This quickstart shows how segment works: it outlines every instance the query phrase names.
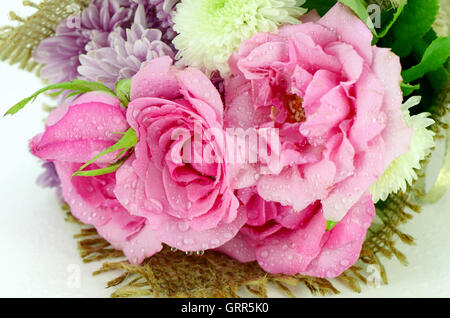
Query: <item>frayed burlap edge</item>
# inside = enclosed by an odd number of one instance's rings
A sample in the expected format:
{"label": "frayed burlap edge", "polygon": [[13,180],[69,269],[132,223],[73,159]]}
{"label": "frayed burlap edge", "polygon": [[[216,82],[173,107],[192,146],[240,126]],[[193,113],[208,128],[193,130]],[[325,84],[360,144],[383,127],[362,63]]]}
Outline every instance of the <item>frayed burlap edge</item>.
{"label": "frayed burlap edge", "polygon": [[[323,295],[339,293],[330,280],[326,279],[296,275],[292,276],[272,275],[265,272],[255,262],[242,264],[222,254],[207,251],[202,255],[188,255],[165,246],[163,250],[138,266],[129,264],[121,252],[113,249],[110,244],[100,237],[94,228],[86,227],[82,225],[81,233],[75,235],[84,263],[110,259],[94,275],[109,272],[117,272],[118,277],[108,283],[107,288],[114,288],[111,297],[137,297],[141,296],[164,297],[238,297],[241,292],[246,290],[257,297],[267,297],[267,287],[272,284],[288,296],[293,297],[292,287],[302,284],[314,295]],[[386,271],[379,256],[390,258],[395,257],[403,264],[407,266],[407,260],[404,254],[395,247],[398,239],[407,244],[414,245],[413,237],[399,230],[401,226],[413,218],[413,213],[420,212],[420,204],[417,203],[424,194],[421,186],[416,185],[423,183],[424,173],[428,160],[424,160],[418,181],[405,192],[392,195],[381,205],[377,207],[377,219],[368,231],[366,239],[363,245],[360,258],[356,264],[336,279],[357,292],[361,292],[361,284],[373,284],[368,266],[374,266],[384,284],[388,282]],[[40,4],[35,4],[29,1],[24,1],[24,5],[36,8],[36,13],[24,19],[11,12],[11,18],[19,22],[19,26],[0,28],[0,59],[30,71],[36,68],[37,64],[32,58],[33,49],[44,39],[54,34],[54,29],[59,22],[70,15],[74,4],[84,9],[91,0],[45,0]],[[443,130],[449,129],[443,121],[449,105],[449,86],[447,85],[440,97],[433,118],[436,122],[432,127],[437,139],[443,138]],[[445,12],[441,12],[434,27],[439,35],[448,35],[448,26]],[[79,222],[70,214],[66,205],[67,221]],[[376,1],[384,4],[388,1]]]}
{"label": "frayed burlap edge", "polygon": [[59,22],[77,12],[86,8],[91,0],[45,0],[38,4],[27,0],[22,2],[24,6],[35,8],[36,12],[27,18],[23,18],[10,11],[10,19],[19,23],[17,27],[8,26],[0,28],[0,61],[7,61],[11,64],[19,64],[19,68],[29,71],[33,71],[38,65],[32,58],[32,53],[41,41],[55,34],[55,29]]}

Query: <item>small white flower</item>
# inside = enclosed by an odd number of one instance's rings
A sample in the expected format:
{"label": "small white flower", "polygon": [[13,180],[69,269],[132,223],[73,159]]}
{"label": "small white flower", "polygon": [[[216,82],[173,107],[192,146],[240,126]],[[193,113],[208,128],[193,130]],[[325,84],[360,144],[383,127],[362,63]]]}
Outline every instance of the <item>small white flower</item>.
{"label": "small white flower", "polygon": [[406,153],[396,158],[387,169],[378,181],[371,186],[370,191],[375,204],[378,200],[385,200],[390,193],[395,193],[400,190],[405,191],[408,183],[410,186],[418,177],[415,170],[421,168],[420,162],[429,154],[435,145],[434,138],[435,133],[427,128],[435,122],[429,117],[430,113],[421,113],[410,117],[409,109],[414,106],[420,103],[421,96],[414,96],[404,103],[402,107],[404,118],[409,127],[413,127],[414,130],[409,152]]}
{"label": "small white flower", "polygon": [[196,67],[210,74],[218,69],[224,77],[229,71],[228,60],[232,53],[239,48],[243,40],[247,39],[259,32],[275,32],[280,25],[287,24],[297,24],[301,22],[297,19],[308,10],[300,7],[306,0],[184,0],[177,5],[176,12],[173,20],[175,24],[174,30],[180,34],[172,41],[179,52],[177,56],[183,64]]}

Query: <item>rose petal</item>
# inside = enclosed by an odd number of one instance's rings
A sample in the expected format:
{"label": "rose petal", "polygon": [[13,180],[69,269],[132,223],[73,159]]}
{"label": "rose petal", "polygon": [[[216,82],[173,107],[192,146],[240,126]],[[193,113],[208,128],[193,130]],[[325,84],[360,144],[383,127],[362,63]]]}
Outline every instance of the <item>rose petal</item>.
{"label": "rose petal", "polygon": [[[219,93],[210,80],[199,70],[192,68],[188,68],[181,72],[175,73],[180,85],[186,99],[190,101],[193,106],[197,106],[196,99],[205,102],[201,104],[202,107],[197,107],[196,111],[207,119],[210,116],[220,123],[222,123],[223,111],[223,104]],[[214,113],[205,113],[206,110],[214,110]]]}
{"label": "rose petal", "polygon": [[238,233],[233,239],[227,242],[216,249],[216,251],[223,253],[233,258],[242,263],[252,262],[256,260],[256,254],[254,246],[250,245],[246,236],[240,233]]}
{"label": "rose petal", "polygon": [[325,233],[326,223],[321,212],[312,216],[307,225],[294,231],[281,232],[276,234],[265,240],[257,250],[257,259],[260,266],[265,270],[271,273],[276,274],[281,273],[289,275],[297,274],[305,270],[313,259],[320,253],[321,242],[323,234]]}
{"label": "rose petal", "polygon": [[[105,191],[101,189],[95,189],[93,183],[93,178],[77,177],[72,178],[72,174],[79,168],[79,164],[75,164],[63,162],[54,162],[61,182],[64,200],[70,205],[72,215],[84,223],[95,226],[100,236],[104,238],[115,248],[119,250],[123,250],[129,261],[133,264],[139,264],[146,258],[151,256],[162,249],[161,243],[156,237],[154,232],[150,230],[149,226],[145,224],[145,219],[130,215],[128,211],[115,199],[107,201],[99,191]],[[78,185],[77,181],[84,181]],[[99,198],[93,201],[93,197]],[[88,189],[91,188],[92,194]],[[108,186],[114,187],[114,184]]]}
{"label": "rose petal", "polygon": [[356,113],[353,125],[350,130],[349,137],[357,152],[365,151],[367,148],[370,141],[381,133],[386,126],[387,114],[381,109],[383,104],[384,92],[382,85],[376,76],[366,67],[356,85],[355,94]]}
{"label": "rose petal", "polygon": [[366,194],[360,199],[340,222],[332,230],[328,238],[319,255],[302,274],[320,277],[333,278],[338,276],[354,264],[358,260],[363,242],[367,231],[375,215],[375,208],[371,196]]}
{"label": "rose petal", "polygon": [[[283,26],[279,29],[278,34],[288,38],[294,38],[300,33],[306,34],[318,45],[324,47],[328,44],[337,41],[338,39],[337,35],[332,31],[325,27],[316,23],[312,23],[304,22],[301,24],[291,25],[287,25]],[[310,17],[313,17],[315,10],[310,12],[312,13]]]}
{"label": "rose petal", "polygon": [[408,127],[402,114],[401,107],[403,98],[399,83],[402,81],[401,76],[401,65],[398,57],[388,49],[373,47],[374,59],[372,67],[375,73],[379,78],[384,89],[384,94],[382,111],[387,114],[385,128],[382,133],[383,138],[385,141],[385,167],[386,169],[395,158],[409,151],[409,147],[413,131],[413,127]]}
{"label": "rose petal", "polygon": [[358,202],[373,182],[375,182],[381,175],[383,171],[383,163],[384,143],[381,137],[378,137],[369,148],[366,152],[355,156],[354,165],[355,163],[355,173],[343,181],[337,184],[327,197],[322,200],[323,211],[326,219],[337,222],[341,220],[352,206]]}
{"label": "rose petal", "polygon": [[304,33],[297,32],[288,40],[292,42],[294,52],[295,50],[297,64],[309,72],[314,73],[318,70],[327,70],[332,72],[339,73],[341,69],[341,66],[337,58],[331,55],[325,53],[322,47],[318,45],[314,41],[308,34]]}
{"label": "rose petal", "polygon": [[[162,172],[153,164],[149,161],[147,174],[145,177],[145,185],[140,180],[134,171],[131,163],[125,162],[123,166],[117,171],[117,183],[115,192],[120,202],[126,207],[134,207],[135,210],[129,208],[130,212],[146,218],[150,226],[161,241],[171,246],[184,251],[194,251],[212,249],[216,248],[228,241],[232,239],[247,220],[246,214],[238,213],[232,222],[226,223],[210,219],[191,220],[174,217],[178,213],[169,202],[163,187],[162,188],[163,181]],[[217,210],[218,214],[213,211],[207,212],[212,214],[206,218],[219,218],[224,215],[221,211]],[[237,200],[233,198],[234,203],[224,207],[230,210],[238,208]],[[136,182],[136,189],[131,189],[130,183]],[[144,186],[146,191],[137,191]],[[213,226],[210,229],[204,230],[207,226]],[[168,194],[173,195],[173,192],[169,191]],[[128,161],[133,160],[132,156]],[[191,226],[196,222],[195,227]]]}
{"label": "rose petal", "polygon": [[180,95],[178,82],[173,74],[171,74],[172,60],[169,56],[165,56],[163,57],[157,58],[150,61],[133,77],[131,86],[130,95],[131,101],[143,97],[153,97],[169,99],[173,99]]}
{"label": "rose petal", "polygon": [[[117,106],[94,102],[74,105],[70,107],[62,118],[52,126],[48,126],[43,134],[36,136],[30,143],[30,147],[33,154],[38,157],[47,160],[57,160],[62,161],[84,163],[94,158],[97,154],[116,143],[120,139],[120,135],[113,133],[126,131],[129,127],[125,119],[124,110]],[[102,157],[96,162],[105,163],[110,162],[119,154],[116,152]]]}
{"label": "rose petal", "polygon": [[337,57],[340,61],[342,65],[342,70],[343,80],[347,80],[349,83],[347,84],[352,84],[359,79],[363,71],[363,67],[364,61],[361,56],[359,56],[352,46],[344,43],[337,42],[330,45],[325,48],[325,52],[332,55]]}
{"label": "rose petal", "polygon": [[369,65],[372,64],[372,60],[373,56],[371,47],[372,37],[372,33],[362,21],[346,6],[340,3],[338,3],[330,9],[318,22],[322,25],[336,32],[340,37],[341,41],[345,42],[353,46],[358,53],[362,56]]}
{"label": "rose petal", "polygon": [[334,180],[336,168],[332,162],[326,159],[317,163],[306,166],[303,173],[304,177],[301,176],[297,166],[287,168],[278,175],[272,176],[270,175],[262,176],[258,182],[258,192],[261,197],[268,201],[272,201],[279,202],[284,205],[291,205],[297,211],[301,211],[316,200],[325,199],[328,193],[328,189]]}
{"label": "rose petal", "polygon": [[58,107],[50,113],[46,120],[46,126],[51,126],[57,123],[61,119],[62,119],[67,112],[70,107],[76,105],[88,103],[100,103],[110,105],[116,107],[120,107],[120,100],[114,96],[110,94],[101,92],[89,92],[81,95],[77,98],[72,103],[64,105]]}

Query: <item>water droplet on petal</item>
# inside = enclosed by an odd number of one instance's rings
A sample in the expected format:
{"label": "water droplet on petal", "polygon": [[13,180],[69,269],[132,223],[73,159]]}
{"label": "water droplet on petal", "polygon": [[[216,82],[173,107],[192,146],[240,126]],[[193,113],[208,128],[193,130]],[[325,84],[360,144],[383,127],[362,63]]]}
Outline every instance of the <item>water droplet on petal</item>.
{"label": "water droplet on petal", "polygon": [[342,266],[346,266],[345,267],[349,265],[349,261],[347,260],[343,260],[340,262]]}
{"label": "water droplet on petal", "polygon": [[193,244],[194,242],[194,240],[190,238],[186,238],[183,240],[184,244],[189,245]]}
{"label": "water droplet on petal", "polygon": [[184,221],[180,221],[179,223],[178,221],[178,228],[181,232],[185,232],[189,230],[189,225],[188,223]]}

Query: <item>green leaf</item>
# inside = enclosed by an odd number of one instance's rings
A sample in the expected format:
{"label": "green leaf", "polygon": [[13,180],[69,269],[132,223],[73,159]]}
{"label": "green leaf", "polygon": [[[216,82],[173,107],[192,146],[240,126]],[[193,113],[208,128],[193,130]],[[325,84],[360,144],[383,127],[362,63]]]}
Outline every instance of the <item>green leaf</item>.
{"label": "green leaf", "polygon": [[60,90],[52,93],[48,93],[49,96],[53,98],[55,98],[62,94],[64,91],[65,90]]}
{"label": "green leaf", "polygon": [[100,83],[90,82],[76,79],[71,82],[67,82],[50,85],[43,88],[39,90],[29,97],[24,99],[12,107],[6,112],[4,116],[9,115],[15,114],[23,108],[29,103],[34,101],[39,95],[45,92],[52,90],[61,90],[61,92],[54,93],[53,95],[59,95],[62,91],[66,90],[77,92],[77,94],[80,94],[93,91],[102,91],[114,94],[114,92],[107,87]]}
{"label": "green leaf", "polygon": [[[431,87],[433,91],[431,95],[433,100],[436,101],[438,96],[444,87],[446,86],[449,79],[448,64],[444,62],[444,65],[438,67],[436,70],[426,73],[425,76],[418,80],[418,81],[422,82],[426,80],[430,85],[426,87]],[[433,41],[437,39],[437,36],[431,28],[430,31],[420,40],[415,43],[412,52],[409,56],[410,59],[413,59],[414,63],[409,63],[410,67],[420,63],[426,51]],[[429,102],[428,108],[434,103]]]}
{"label": "green leaf", "polygon": [[409,0],[397,20],[392,27],[388,35],[384,38],[387,42],[383,44],[392,48],[394,53],[395,53],[401,57],[405,57],[410,53],[415,42],[419,40],[430,30],[439,9],[439,5],[438,0]]}
{"label": "green leaf", "polygon": [[400,15],[403,11],[404,7],[405,7],[406,3],[405,4],[401,4],[395,11],[394,13],[390,15],[390,14],[390,11],[384,11],[381,16],[384,16],[391,15],[389,21],[378,34],[378,38],[382,38],[386,36],[394,24],[397,20]]}
{"label": "green leaf", "polygon": [[435,31],[431,28],[424,36],[422,39],[424,41],[429,45],[435,40],[438,38],[438,37]]}
{"label": "green leaf", "polygon": [[68,98],[76,96],[82,94],[80,92],[76,91],[74,92],[73,92],[69,94],[68,94],[66,98]]}
{"label": "green leaf", "polygon": [[331,231],[338,223],[339,222],[330,221],[326,221],[326,231]]}
{"label": "green leaf", "polygon": [[403,94],[404,97],[408,96],[414,91],[420,89],[420,84],[413,85],[406,83],[401,83],[401,87]]}
{"label": "green leaf", "polygon": [[73,177],[77,176],[86,177],[98,176],[107,174],[112,173],[116,171],[123,165],[124,161],[122,160],[101,169],[82,171],[77,171],[73,176]]}
{"label": "green leaf", "polygon": [[110,147],[106,149],[95,157],[82,166],[81,166],[79,170],[72,175],[75,176],[79,176],[86,172],[89,173],[89,171],[82,171],[87,167],[92,164],[100,158],[110,153],[118,151],[122,151],[118,157],[126,153],[126,151],[132,148],[137,144],[138,140],[136,133],[131,127],[117,143]]}
{"label": "green leaf", "polygon": [[338,1],[349,7],[367,26],[371,31],[374,36],[374,41],[376,41],[377,35],[377,33],[374,26],[372,21],[369,16],[367,8],[367,4],[362,0],[340,0]]}
{"label": "green leaf", "polygon": [[123,79],[125,80],[118,81],[115,86],[115,91],[117,96],[120,100],[122,104],[124,107],[128,107],[128,104],[130,100],[130,99],[131,79]]}
{"label": "green leaf", "polygon": [[448,60],[450,53],[450,37],[441,37],[434,40],[426,50],[424,54],[420,63],[402,72],[402,77],[405,82],[411,82],[420,78],[424,76],[425,74],[436,70],[444,64]]}
{"label": "green leaf", "polygon": [[100,91],[107,92],[113,94],[114,94],[114,92],[103,84],[102,84],[98,82],[92,82],[76,79],[71,82],[75,85],[76,85],[75,89],[69,89],[72,90],[78,90],[80,93],[84,93],[94,91]]}
{"label": "green leaf", "polygon": [[437,96],[441,92],[448,83],[450,78],[448,68],[445,68],[442,66],[437,69],[437,70],[427,73],[425,77],[429,80],[431,85],[435,91]]}
{"label": "green leaf", "polygon": [[322,16],[332,8],[337,2],[337,0],[308,0],[301,6],[310,10],[316,9],[316,10],[320,16]]}

